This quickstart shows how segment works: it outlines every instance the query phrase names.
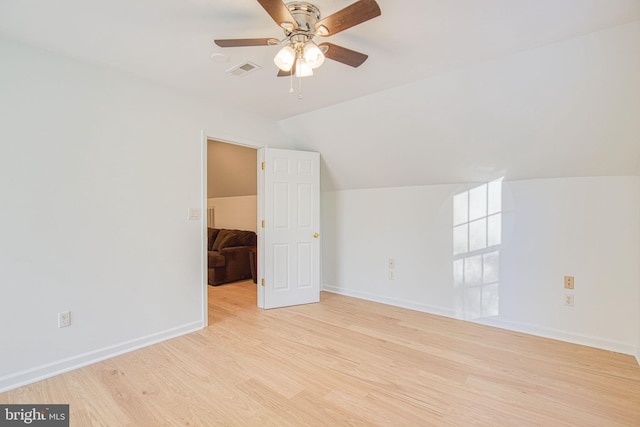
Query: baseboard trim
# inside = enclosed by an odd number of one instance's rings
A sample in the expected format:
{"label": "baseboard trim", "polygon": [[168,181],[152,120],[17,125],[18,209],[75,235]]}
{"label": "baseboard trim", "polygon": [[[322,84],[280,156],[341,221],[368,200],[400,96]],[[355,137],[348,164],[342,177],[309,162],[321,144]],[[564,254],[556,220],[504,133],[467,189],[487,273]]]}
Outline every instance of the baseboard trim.
{"label": "baseboard trim", "polygon": [[527,334],[571,343],[610,351],[630,355],[634,355],[637,350],[635,346],[630,345],[620,342],[593,336],[573,333],[555,329],[541,327],[536,325],[526,324],[502,320],[503,319],[485,319],[478,321],[473,321],[476,323]]}
{"label": "baseboard trim", "polygon": [[87,352],[74,356],[11,374],[0,378],[0,393],[4,392],[29,384],[39,381],[85,366],[123,354],[183,335],[203,329],[204,325],[202,321],[197,321],[163,331],[92,351]]}
{"label": "baseboard trim", "polygon": [[333,293],[365,300],[414,310],[448,317],[455,318],[455,313],[453,310],[437,306],[420,304],[415,303],[415,302],[381,296],[359,291],[347,290],[330,285],[322,285],[322,290]]}
{"label": "baseboard trim", "polygon": [[[557,340],[635,356],[640,365],[640,354],[637,347],[623,343],[592,336],[576,334],[558,330],[533,325],[507,321],[500,319],[483,319],[479,320],[466,320],[471,322],[498,328]],[[324,291],[390,305],[413,310],[462,320],[452,309],[424,304],[371,294],[364,292],[345,289],[323,283],[322,290]]]}

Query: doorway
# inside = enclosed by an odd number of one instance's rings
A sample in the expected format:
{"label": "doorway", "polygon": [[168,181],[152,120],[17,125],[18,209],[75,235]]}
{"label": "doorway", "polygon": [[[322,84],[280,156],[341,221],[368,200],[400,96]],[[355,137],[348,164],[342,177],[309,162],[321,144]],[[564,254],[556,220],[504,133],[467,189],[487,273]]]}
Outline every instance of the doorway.
{"label": "doorway", "polygon": [[[205,167],[206,193],[205,211],[203,213],[203,221],[206,225],[205,229],[228,230],[240,230],[257,234],[257,219],[258,213],[257,148],[222,141],[207,137],[206,144],[206,163]],[[215,286],[209,286],[212,279],[209,274],[208,256],[205,265],[206,295],[210,297],[224,294],[224,299],[229,299],[229,307],[241,307],[246,304],[248,288],[252,288],[255,300],[257,291],[251,277],[237,281],[232,278],[229,282]],[[209,323],[219,320],[221,313],[208,313]],[[207,234],[207,246],[211,244]],[[230,288],[239,288],[236,293]],[[224,292],[219,292],[221,287],[225,288]],[[244,264],[243,271],[248,266]],[[235,297],[239,301],[232,301]],[[253,256],[258,256],[254,251]]]}
{"label": "doorway", "polygon": [[[249,275],[256,286],[257,306],[263,308],[273,308],[318,302],[320,298],[320,157],[319,153],[282,149],[249,147],[208,138],[202,133],[203,158],[203,205],[206,217],[202,223],[204,273],[203,318],[207,322],[210,317],[208,311],[209,283],[222,284],[218,279],[218,268],[226,266],[226,258],[222,262],[210,257],[221,255],[222,250],[216,249],[218,238],[209,233],[207,226],[208,219],[214,227],[229,227],[230,231],[244,230],[258,239],[251,242],[233,246],[256,247],[251,254],[240,255],[236,258],[254,262]],[[244,189],[231,192],[217,192],[216,187],[225,182],[227,187],[237,185],[239,180],[250,184]],[[236,162],[228,152],[244,153],[248,155],[244,162]],[[207,254],[209,240],[213,243],[212,250]],[[244,214],[250,215],[249,219],[243,218]],[[236,277],[228,282],[240,280]],[[208,186],[214,186],[210,192]]]}

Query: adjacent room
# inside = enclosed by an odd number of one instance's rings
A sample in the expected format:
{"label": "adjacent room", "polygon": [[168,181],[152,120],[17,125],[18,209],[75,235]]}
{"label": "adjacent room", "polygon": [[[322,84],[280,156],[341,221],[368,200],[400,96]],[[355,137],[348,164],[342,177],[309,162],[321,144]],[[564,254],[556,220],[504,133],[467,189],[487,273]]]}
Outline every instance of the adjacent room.
{"label": "adjacent room", "polygon": [[206,216],[207,228],[207,273],[209,285],[216,286],[250,279],[256,282],[257,232],[257,149],[211,140],[207,140],[207,212]]}
{"label": "adjacent room", "polygon": [[[312,2],[139,0],[102,2],[0,0],[0,425],[4,408],[27,411],[38,405],[67,405],[71,425],[640,425],[640,0],[491,0],[465,1],[317,0]],[[296,287],[305,291],[306,305],[294,299],[268,300]]]}

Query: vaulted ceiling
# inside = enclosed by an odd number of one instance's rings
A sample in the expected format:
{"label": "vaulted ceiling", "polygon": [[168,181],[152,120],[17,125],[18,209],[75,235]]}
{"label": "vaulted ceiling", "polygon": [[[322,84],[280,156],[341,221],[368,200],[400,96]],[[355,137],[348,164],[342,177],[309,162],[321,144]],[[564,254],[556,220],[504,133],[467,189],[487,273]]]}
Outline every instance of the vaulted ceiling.
{"label": "vaulted ceiling", "polygon": [[[378,0],[383,15],[328,38],[330,42],[370,55],[359,69],[328,60],[312,77],[302,79],[302,99],[298,99],[298,81],[294,81],[295,92],[289,93],[291,79],[278,76],[273,60],[279,46],[220,48],[213,43],[214,38],[283,38],[282,31],[256,0],[113,0],[107,1],[65,0],[0,0],[0,35],[70,57],[114,68],[279,122],[287,138],[282,146],[321,151],[323,158],[323,189],[339,189],[483,181],[503,176],[507,179],[640,174],[640,0]],[[313,0],[325,17],[351,4],[354,0]],[[239,78],[225,71],[248,60],[262,67]],[[223,54],[226,63],[211,60]]]}
{"label": "vaulted ceiling", "polygon": [[[277,120],[321,108],[472,64],[556,42],[640,19],[640,0],[459,0],[447,1],[425,0],[378,0],[382,12],[380,16],[325,40],[369,55],[369,59],[358,69],[328,60],[313,77],[302,80],[303,100],[297,99],[298,86],[293,94],[289,94],[290,78],[275,78],[277,70],[272,60],[279,47],[220,48],[214,45],[213,39],[224,38],[283,37],[283,33],[256,0],[121,0],[99,1],[73,0],[0,0],[0,33],[18,40],[69,56],[100,63],[233,105]],[[355,0],[314,0],[324,17],[350,5]],[[239,78],[224,72],[247,59],[263,68]],[[213,62],[211,54],[225,54],[227,62]]]}

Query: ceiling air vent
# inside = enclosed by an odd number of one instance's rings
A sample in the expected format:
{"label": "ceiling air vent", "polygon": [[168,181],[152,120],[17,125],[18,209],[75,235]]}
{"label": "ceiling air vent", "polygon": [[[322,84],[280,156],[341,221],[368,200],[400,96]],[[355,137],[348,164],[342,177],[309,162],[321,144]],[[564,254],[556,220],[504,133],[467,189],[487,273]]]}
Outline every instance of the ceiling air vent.
{"label": "ceiling air vent", "polygon": [[260,66],[256,64],[249,61],[246,61],[233,67],[227,70],[226,72],[231,74],[235,76],[243,76],[261,68]]}

